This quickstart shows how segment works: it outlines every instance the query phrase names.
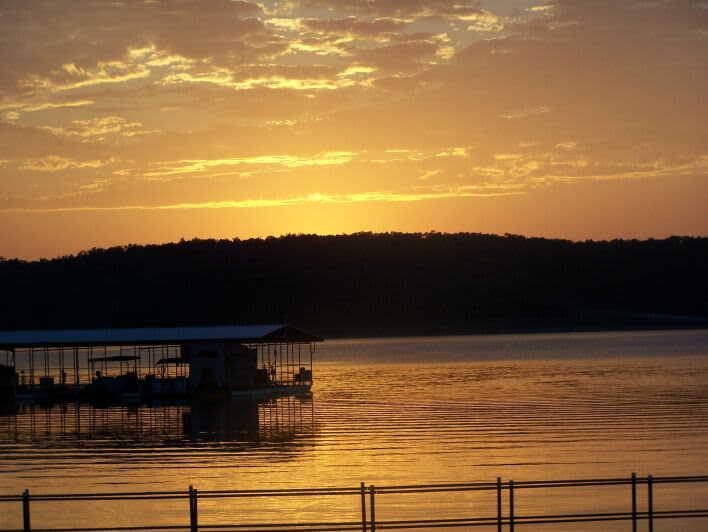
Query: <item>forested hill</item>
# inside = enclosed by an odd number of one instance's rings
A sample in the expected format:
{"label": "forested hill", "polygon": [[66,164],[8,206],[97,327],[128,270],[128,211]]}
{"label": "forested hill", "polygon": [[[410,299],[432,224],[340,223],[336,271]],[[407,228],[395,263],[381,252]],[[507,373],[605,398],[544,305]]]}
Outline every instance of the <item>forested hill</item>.
{"label": "forested hill", "polygon": [[673,326],[706,326],[708,313],[708,238],[672,237],[664,240],[584,242],[476,234],[379,234],[364,233],[345,236],[294,235],[275,238],[240,240],[194,240],[171,244],[94,249],[74,256],[31,262],[4,260],[0,262],[1,287],[0,329],[269,323],[286,322],[323,335],[424,334],[541,329]]}

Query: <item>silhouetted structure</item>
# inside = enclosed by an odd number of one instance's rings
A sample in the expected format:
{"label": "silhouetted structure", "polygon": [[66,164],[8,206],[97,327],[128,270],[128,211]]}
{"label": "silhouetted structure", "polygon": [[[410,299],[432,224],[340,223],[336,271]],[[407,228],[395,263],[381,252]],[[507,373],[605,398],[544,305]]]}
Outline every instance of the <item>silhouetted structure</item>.
{"label": "silhouetted structure", "polygon": [[197,396],[220,397],[289,394],[309,391],[312,384],[312,356],[315,344],[320,338],[286,325],[253,325],[247,326],[191,327],[29,331],[0,331],[0,350],[6,350],[7,366],[16,382],[17,397],[52,400],[81,397],[96,400],[127,399],[140,400],[144,398]]}

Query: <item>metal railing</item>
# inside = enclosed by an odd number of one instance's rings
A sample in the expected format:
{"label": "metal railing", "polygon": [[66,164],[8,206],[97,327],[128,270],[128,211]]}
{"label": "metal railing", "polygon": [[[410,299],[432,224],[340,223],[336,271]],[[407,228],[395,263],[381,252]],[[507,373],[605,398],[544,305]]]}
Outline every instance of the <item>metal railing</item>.
{"label": "metal railing", "polygon": [[[149,531],[187,530],[191,532],[205,531],[220,532],[281,532],[295,530],[305,532],[400,530],[435,528],[459,528],[484,527],[513,532],[516,526],[529,525],[631,521],[632,531],[636,532],[639,521],[646,521],[648,531],[653,532],[654,520],[708,518],[708,503],[701,509],[654,510],[654,488],[660,484],[691,484],[708,482],[708,476],[689,476],[639,477],[633,472],[630,478],[523,481],[502,481],[501,477],[494,482],[477,482],[413,485],[378,486],[361,483],[359,487],[243,490],[198,490],[191,485],[187,491],[121,492],[111,493],[31,494],[26,490],[20,495],[0,495],[0,503],[21,503],[23,529],[5,529],[0,532],[111,532],[144,530]],[[198,501],[217,498],[294,497],[320,497],[326,496],[348,496],[361,498],[361,519],[354,521],[209,524],[199,522]],[[189,507],[189,524],[103,527],[31,528],[31,507],[36,503],[70,501],[123,501],[144,500],[153,501],[187,499]],[[407,520],[376,520],[376,509],[386,495],[399,494],[421,494],[488,491],[496,494],[496,515],[481,517],[411,519]],[[515,506],[518,490],[587,487],[629,486],[628,499],[631,510],[622,512],[516,515]],[[638,511],[638,486],[646,486],[646,510]],[[508,509],[504,512],[504,492]]]}

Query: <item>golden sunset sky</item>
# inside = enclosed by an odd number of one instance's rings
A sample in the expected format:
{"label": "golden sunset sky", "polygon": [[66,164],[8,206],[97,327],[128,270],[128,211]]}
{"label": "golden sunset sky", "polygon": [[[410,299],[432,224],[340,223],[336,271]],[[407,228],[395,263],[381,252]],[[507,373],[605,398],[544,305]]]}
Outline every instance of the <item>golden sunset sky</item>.
{"label": "golden sunset sky", "polygon": [[167,241],[197,237],[231,238],[309,232],[325,234],[360,231],[465,231],[526,234],[576,239],[708,234],[708,111],[708,4],[701,0],[528,1],[524,0],[295,0],[255,2],[239,0],[152,0],[115,2],[92,0],[0,0],[0,256],[25,258],[50,257],[96,246]]}

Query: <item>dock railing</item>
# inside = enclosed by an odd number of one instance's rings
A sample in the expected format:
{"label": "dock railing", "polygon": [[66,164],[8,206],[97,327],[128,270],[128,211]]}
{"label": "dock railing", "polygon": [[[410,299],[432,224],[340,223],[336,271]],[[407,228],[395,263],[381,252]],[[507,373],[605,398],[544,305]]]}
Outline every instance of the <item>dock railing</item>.
{"label": "dock railing", "polygon": [[[192,486],[183,491],[50,494],[31,494],[27,489],[20,495],[0,495],[0,513],[10,512],[6,505],[17,503],[17,512],[21,510],[23,529],[4,529],[0,532],[57,532],[166,531],[175,530],[225,532],[281,532],[295,530],[305,532],[400,530],[479,527],[483,529],[514,532],[516,526],[579,523],[604,523],[622,521],[631,522],[631,532],[637,532],[639,521],[647,521],[644,529],[653,532],[654,520],[707,518],[708,514],[708,501],[702,508],[686,509],[654,509],[654,495],[658,485],[707,483],[708,476],[687,476],[639,477],[633,473],[631,477],[623,478],[523,481],[504,480],[497,478],[496,482],[472,482],[408,485],[376,486],[362,482],[358,487],[238,490],[199,490]],[[216,524],[204,519],[200,521],[199,501],[206,499],[304,497],[325,497],[346,496],[360,498],[361,516],[359,520],[348,521]],[[154,525],[103,527],[31,528],[31,510],[35,504],[68,501],[158,501],[184,499],[189,508],[189,523],[169,525]],[[422,494],[485,491],[492,492],[496,498],[496,515],[453,518],[437,517],[403,520],[379,520],[376,513],[389,494]],[[603,488],[610,486],[626,486],[627,510],[622,512],[543,514],[516,514],[515,505],[521,497],[519,491],[536,489]],[[640,486],[645,502],[645,510],[639,511]]]}

